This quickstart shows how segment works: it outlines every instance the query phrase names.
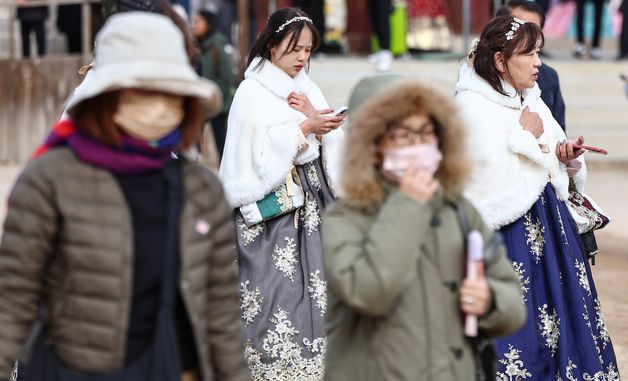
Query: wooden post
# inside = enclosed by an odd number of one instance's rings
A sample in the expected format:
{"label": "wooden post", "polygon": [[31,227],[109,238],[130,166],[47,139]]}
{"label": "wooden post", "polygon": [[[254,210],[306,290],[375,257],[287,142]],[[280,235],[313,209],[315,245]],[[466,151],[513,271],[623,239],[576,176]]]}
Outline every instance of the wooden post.
{"label": "wooden post", "polygon": [[10,52],[9,53],[9,59],[12,60],[16,59],[15,38],[15,32],[14,27],[17,11],[17,7],[14,1],[9,0],[8,4],[9,12],[9,17],[7,27],[8,27],[9,45]]}
{"label": "wooden post", "polygon": [[246,70],[246,63],[248,58],[249,48],[249,0],[237,0],[238,11],[239,33],[239,40],[240,64],[239,72],[240,74],[240,78],[243,78],[244,71]]}
{"label": "wooden post", "polygon": [[347,10],[347,21],[345,33],[349,47],[349,52],[354,53],[364,54],[371,52],[371,44],[370,37],[372,30],[368,10],[368,0],[346,0]]}
{"label": "wooden post", "polygon": [[462,3],[463,24],[463,28],[464,44],[462,53],[468,52],[470,45],[471,21],[471,0],[463,0]]}
{"label": "wooden post", "polygon": [[82,7],[82,57],[84,63],[90,62],[91,58],[91,42],[92,38],[91,34],[92,30],[91,9],[90,0],[84,0],[81,5]]}

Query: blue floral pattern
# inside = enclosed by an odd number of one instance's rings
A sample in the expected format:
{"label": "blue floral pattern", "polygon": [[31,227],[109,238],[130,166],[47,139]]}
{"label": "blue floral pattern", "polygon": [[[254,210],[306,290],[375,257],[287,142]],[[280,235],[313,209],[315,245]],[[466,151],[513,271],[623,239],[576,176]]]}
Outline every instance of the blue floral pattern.
{"label": "blue floral pattern", "polygon": [[581,251],[576,227],[565,204],[558,199],[552,187],[549,183],[543,193],[527,213],[513,223],[501,228],[510,257],[522,282],[523,300],[528,312],[528,318],[523,329],[511,336],[496,341],[499,364],[496,380],[590,380],[619,381],[620,377],[612,344],[605,322],[587,259]]}

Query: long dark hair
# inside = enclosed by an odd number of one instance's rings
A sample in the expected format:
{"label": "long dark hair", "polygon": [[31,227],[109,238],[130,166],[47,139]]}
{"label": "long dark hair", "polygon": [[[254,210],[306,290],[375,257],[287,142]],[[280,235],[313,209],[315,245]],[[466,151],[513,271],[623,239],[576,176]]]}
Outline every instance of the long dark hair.
{"label": "long dark hair", "polygon": [[[271,49],[281,44],[286,36],[291,35],[287,50],[282,54],[284,55],[293,51],[297,43],[304,28],[309,28],[312,34],[312,52],[316,51],[320,45],[320,35],[312,23],[305,20],[296,21],[289,24],[280,31],[276,32],[279,27],[289,20],[295,17],[309,17],[306,13],[296,8],[291,7],[280,9],[273,13],[269,18],[266,26],[258,38],[251,50],[248,58],[247,67],[250,65],[254,58],[259,57],[270,61],[271,55]],[[254,67],[255,71],[263,65],[264,59]]]}
{"label": "long dark hair", "polygon": [[477,74],[488,82],[494,90],[503,95],[509,96],[502,87],[501,76],[494,63],[494,54],[500,52],[503,54],[504,66],[514,54],[527,54],[538,48],[542,47],[544,43],[544,38],[541,30],[537,25],[527,22],[519,26],[512,39],[507,40],[507,33],[511,31],[512,25],[515,22],[513,17],[509,16],[501,16],[493,19],[484,29],[481,34],[479,42],[476,49],[470,54],[469,58],[473,60],[473,66]]}

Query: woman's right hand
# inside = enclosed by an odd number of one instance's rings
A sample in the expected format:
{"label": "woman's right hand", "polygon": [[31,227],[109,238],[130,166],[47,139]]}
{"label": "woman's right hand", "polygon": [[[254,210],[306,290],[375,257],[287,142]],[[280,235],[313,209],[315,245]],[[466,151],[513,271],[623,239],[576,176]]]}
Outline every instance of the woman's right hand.
{"label": "woman's right hand", "polygon": [[412,166],[407,169],[400,182],[399,187],[400,190],[410,197],[421,203],[426,203],[430,201],[440,186],[438,180],[434,179],[430,173],[415,166]]}
{"label": "woman's right hand", "polygon": [[533,134],[537,139],[542,135],[544,131],[543,122],[538,113],[531,112],[527,106],[522,112],[519,121],[524,130],[526,130]]}
{"label": "woman's right hand", "polygon": [[316,134],[317,136],[324,135],[338,128],[343,123],[345,116],[325,116],[334,110],[328,109],[324,110],[319,110],[313,113],[304,121],[299,125],[304,135],[307,136],[311,134]]}

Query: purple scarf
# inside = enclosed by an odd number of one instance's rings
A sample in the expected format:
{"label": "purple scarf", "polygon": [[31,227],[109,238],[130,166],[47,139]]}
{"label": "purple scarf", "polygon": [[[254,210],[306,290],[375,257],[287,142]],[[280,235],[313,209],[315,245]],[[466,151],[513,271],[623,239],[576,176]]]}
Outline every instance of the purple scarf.
{"label": "purple scarf", "polygon": [[113,147],[105,145],[77,131],[72,120],[63,120],[55,125],[42,146],[34,153],[33,158],[37,158],[51,148],[59,146],[68,146],[81,161],[106,169],[121,175],[135,175],[162,168],[172,159],[172,151],[178,147],[181,139],[181,133],[178,129],[161,139],[150,143],[122,133],[122,143],[120,147]]}

